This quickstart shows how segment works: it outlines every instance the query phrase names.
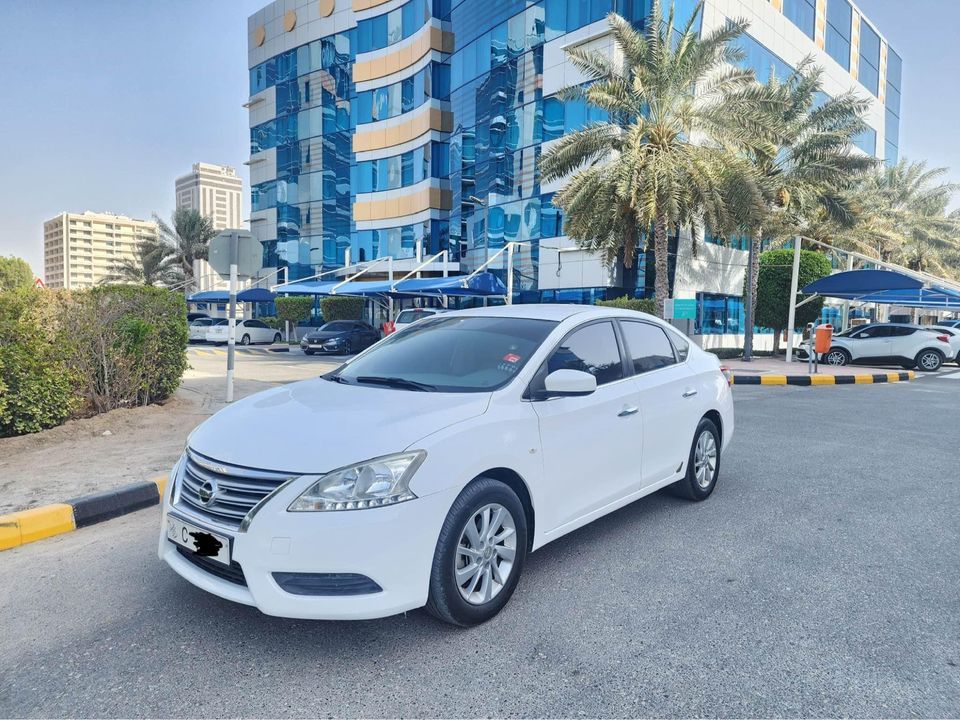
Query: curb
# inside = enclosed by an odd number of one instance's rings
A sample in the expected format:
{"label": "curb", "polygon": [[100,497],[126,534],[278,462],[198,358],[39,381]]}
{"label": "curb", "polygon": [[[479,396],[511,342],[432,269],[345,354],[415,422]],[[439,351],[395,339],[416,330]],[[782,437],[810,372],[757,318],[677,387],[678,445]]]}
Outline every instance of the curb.
{"label": "curb", "polygon": [[820,386],[833,385],[864,384],[878,384],[910,381],[915,379],[917,373],[913,371],[871,374],[845,375],[836,376],[832,375],[740,375],[734,374],[731,381],[732,385]]}
{"label": "curb", "polygon": [[117,489],[80,497],[61,503],[43,506],[0,516],[0,551],[10,549],[42,539],[62,534],[139,510],[159,503],[166,485],[167,477],[163,476],[150,481],[132,484]]}

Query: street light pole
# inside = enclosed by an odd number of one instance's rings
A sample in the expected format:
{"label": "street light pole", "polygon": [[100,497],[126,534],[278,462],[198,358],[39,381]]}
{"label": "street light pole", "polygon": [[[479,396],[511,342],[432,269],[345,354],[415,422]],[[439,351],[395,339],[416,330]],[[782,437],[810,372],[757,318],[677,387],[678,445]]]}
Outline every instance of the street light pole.
{"label": "street light pole", "polygon": [[745,336],[743,357],[743,361],[748,362],[752,362],[754,315],[754,296],[753,298],[755,244],[752,236],[749,241],[748,260],[748,266],[746,275],[745,310]]}
{"label": "street light pole", "polygon": [[785,359],[788,364],[792,361],[792,340],[793,338],[797,303],[796,298],[798,291],[801,244],[801,238],[799,235],[794,237],[794,252],[790,294],[789,301],[786,354]]}
{"label": "street light pole", "polygon": [[227,369],[227,379],[226,402],[232,402],[234,395],[235,340],[236,336],[236,310],[238,275],[239,249],[239,238],[237,232],[232,232],[230,238],[230,264],[229,293],[228,336]]}

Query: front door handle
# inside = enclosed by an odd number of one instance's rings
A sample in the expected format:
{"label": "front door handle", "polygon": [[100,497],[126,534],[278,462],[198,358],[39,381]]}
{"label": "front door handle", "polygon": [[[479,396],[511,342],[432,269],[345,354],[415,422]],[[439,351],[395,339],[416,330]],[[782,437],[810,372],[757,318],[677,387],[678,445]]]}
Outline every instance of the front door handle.
{"label": "front door handle", "polygon": [[695,389],[687,389],[682,395],[683,398],[688,398],[697,395],[698,391]]}
{"label": "front door handle", "polygon": [[626,407],[618,413],[618,417],[625,417],[630,416],[635,414],[639,411],[639,407]]}

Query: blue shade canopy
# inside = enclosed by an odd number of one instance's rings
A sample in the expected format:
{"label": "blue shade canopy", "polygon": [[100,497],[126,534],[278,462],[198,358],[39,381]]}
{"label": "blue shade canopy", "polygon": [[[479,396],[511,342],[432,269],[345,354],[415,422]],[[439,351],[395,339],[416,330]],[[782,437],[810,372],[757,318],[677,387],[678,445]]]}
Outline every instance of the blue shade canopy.
{"label": "blue shade canopy", "polygon": [[[276,298],[276,294],[264,288],[251,288],[238,293],[237,298],[238,302],[268,302],[272,301]],[[212,290],[199,292],[192,295],[187,298],[188,302],[225,303],[229,301],[229,295],[228,291],[222,290]]]}
{"label": "blue shade canopy", "polygon": [[427,278],[412,278],[392,283],[388,281],[351,281],[344,283],[340,281],[307,281],[286,285],[277,289],[281,294],[304,295],[338,295],[366,297],[380,295],[389,295],[394,297],[431,296],[460,296],[467,297],[500,296],[506,295],[506,289],[502,281],[493,273],[483,272],[472,276],[462,276]]}
{"label": "blue shade canopy", "polygon": [[849,300],[914,307],[937,308],[947,310],[960,310],[960,292],[947,288],[935,286],[927,287],[920,281],[905,274],[887,270],[857,270],[837,273],[809,284],[801,291],[806,294],[812,294]]}
{"label": "blue shade canopy", "polygon": [[917,290],[923,287],[922,282],[904,274],[887,270],[855,270],[832,274],[809,284],[802,289],[802,293],[849,299],[859,299],[862,295],[893,290]]}

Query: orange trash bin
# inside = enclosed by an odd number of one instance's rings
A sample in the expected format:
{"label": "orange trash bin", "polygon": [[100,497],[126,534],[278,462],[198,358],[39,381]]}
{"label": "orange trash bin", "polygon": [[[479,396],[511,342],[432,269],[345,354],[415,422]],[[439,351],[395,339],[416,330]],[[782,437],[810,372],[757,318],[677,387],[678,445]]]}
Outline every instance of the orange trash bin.
{"label": "orange trash bin", "polygon": [[825,324],[816,327],[815,334],[815,351],[819,354],[825,353],[829,351],[832,340],[833,328],[832,324]]}

